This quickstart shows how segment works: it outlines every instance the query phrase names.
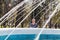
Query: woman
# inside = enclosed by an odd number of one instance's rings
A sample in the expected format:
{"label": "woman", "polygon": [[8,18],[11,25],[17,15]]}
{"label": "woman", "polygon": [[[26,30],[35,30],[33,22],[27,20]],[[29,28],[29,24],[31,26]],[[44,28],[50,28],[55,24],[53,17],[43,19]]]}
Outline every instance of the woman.
{"label": "woman", "polygon": [[32,20],[32,23],[30,23],[30,28],[37,28],[38,27],[37,22],[36,24],[34,17]]}

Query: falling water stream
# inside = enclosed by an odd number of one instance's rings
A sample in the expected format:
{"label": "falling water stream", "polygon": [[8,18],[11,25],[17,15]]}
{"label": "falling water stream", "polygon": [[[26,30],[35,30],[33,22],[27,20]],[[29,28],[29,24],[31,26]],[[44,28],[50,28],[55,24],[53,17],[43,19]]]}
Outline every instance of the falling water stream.
{"label": "falling water stream", "polygon": [[52,14],[49,16],[48,20],[46,20],[46,22],[43,26],[43,27],[39,33],[34,40],[39,40],[41,34],[46,26],[50,21],[53,16],[54,16],[57,11],[60,4],[60,2],[56,7]]}

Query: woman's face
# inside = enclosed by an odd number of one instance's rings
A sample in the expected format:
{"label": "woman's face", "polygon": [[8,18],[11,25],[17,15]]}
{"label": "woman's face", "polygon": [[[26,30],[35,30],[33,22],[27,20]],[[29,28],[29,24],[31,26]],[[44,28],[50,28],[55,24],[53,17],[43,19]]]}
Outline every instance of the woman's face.
{"label": "woman's face", "polygon": [[35,23],[35,19],[32,19],[32,23]]}

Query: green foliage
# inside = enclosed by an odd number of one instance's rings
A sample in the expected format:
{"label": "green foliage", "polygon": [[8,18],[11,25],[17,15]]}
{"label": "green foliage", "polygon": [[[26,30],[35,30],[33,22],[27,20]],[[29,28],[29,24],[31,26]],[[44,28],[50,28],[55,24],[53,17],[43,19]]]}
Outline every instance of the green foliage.
{"label": "green foliage", "polygon": [[[60,12],[57,13],[59,14],[55,13],[58,15],[55,15],[52,19],[53,23],[54,23],[58,20],[60,16]],[[57,22],[59,25],[60,21]]]}

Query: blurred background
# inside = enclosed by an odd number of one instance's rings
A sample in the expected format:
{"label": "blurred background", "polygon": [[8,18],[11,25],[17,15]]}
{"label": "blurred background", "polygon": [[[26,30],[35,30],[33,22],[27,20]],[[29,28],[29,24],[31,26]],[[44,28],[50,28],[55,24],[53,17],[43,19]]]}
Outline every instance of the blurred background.
{"label": "blurred background", "polygon": [[[46,1],[42,2],[43,0],[28,0],[28,2],[26,2],[21,6],[19,8],[16,8],[16,10],[13,10],[13,11],[9,12],[11,10],[18,5],[19,6],[19,3],[21,5],[24,0],[0,0],[0,28],[15,28],[30,12],[32,13],[21,23],[21,25],[19,25],[19,28],[29,28],[29,25],[31,23],[32,18],[35,18],[36,19],[36,22],[38,24],[38,28],[42,28],[42,27],[45,24],[46,21],[49,18],[49,15],[51,15],[55,9],[55,8],[59,2],[60,3],[60,1],[59,0],[46,0]],[[50,20],[50,22],[46,25],[46,28],[60,28],[60,11],[57,10],[57,12],[55,14],[54,17]],[[32,10],[40,3],[41,3],[33,12]],[[5,16],[4,18],[3,16]],[[15,11],[13,12],[13,11]],[[41,2],[42,2],[42,3]],[[8,14],[7,13],[8,13]],[[12,14],[11,13],[12,13]],[[7,14],[7,15],[6,14]],[[11,15],[10,15],[11,14]],[[6,16],[5,15],[6,15]],[[1,18],[2,18],[2,19]]]}

